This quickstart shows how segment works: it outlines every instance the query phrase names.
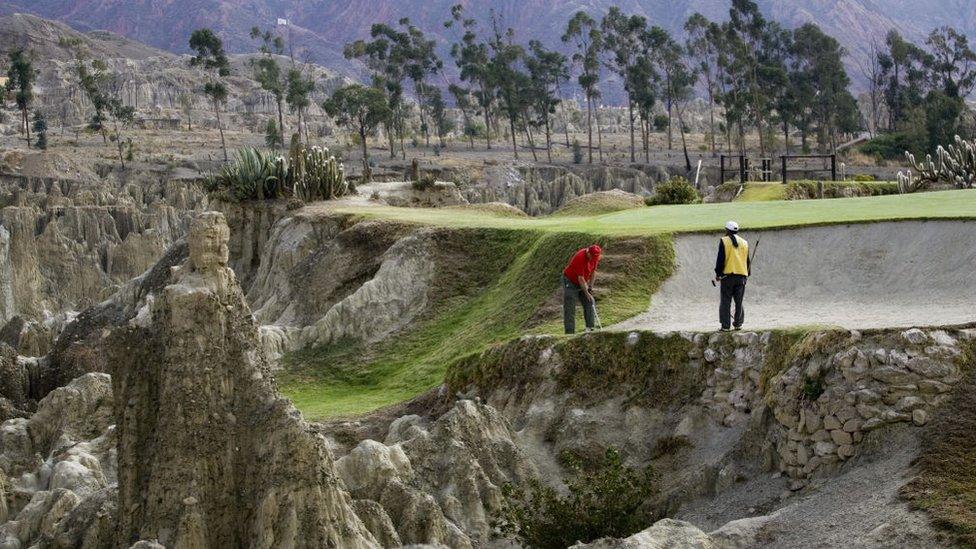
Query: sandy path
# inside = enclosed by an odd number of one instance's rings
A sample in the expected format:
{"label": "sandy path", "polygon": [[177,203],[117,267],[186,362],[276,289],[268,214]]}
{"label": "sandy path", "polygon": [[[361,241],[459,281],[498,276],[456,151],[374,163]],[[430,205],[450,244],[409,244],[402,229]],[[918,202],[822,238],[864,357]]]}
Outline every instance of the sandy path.
{"label": "sandy path", "polygon": [[[756,263],[746,291],[746,328],[753,329],[811,325],[835,325],[849,328],[900,327],[968,323],[976,320],[976,221],[905,221],[804,228],[741,233],[753,244],[761,237]],[[718,290],[711,287],[718,235],[683,235],[675,238],[676,272],[652,299],[648,311],[612,327],[616,329],[713,330],[718,328]]]}

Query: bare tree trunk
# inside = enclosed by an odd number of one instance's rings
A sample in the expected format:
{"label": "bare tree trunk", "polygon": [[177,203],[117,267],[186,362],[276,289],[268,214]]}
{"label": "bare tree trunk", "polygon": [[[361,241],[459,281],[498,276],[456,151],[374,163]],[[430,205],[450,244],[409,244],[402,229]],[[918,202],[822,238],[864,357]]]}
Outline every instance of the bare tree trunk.
{"label": "bare tree trunk", "polygon": [[683,152],[686,163],[686,171],[690,173],[692,169],[686,141],[686,138],[684,128],[682,111],[680,106],[676,106],[676,109],[678,117],[679,127],[679,131],[682,143]]}
{"label": "bare tree trunk", "polygon": [[631,163],[636,162],[635,153],[634,116],[633,101],[629,100],[628,103],[628,115],[629,119],[630,139],[630,159]]}
{"label": "bare tree trunk", "polygon": [[593,164],[593,151],[592,128],[592,101],[588,94],[587,96],[587,116],[588,138],[588,163]]}
{"label": "bare tree trunk", "polygon": [[281,100],[276,98],[277,108],[278,112],[279,126],[279,142],[282,148],[284,148],[284,142],[285,128],[283,123],[283,119],[282,108]]}
{"label": "bare tree trunk", "polygon": [[709,120],[710,133],[711,151],[714,157],[716,150],[714,115],[714,99],[710,82],[709,85],[708,93],[709,99],[709,114],[710,122]]}
{"label": "bare tree trunk", "polygon": [[551,136],[550,119],[547,113],[545,116],[545,134],[546,140],[547,158],[549,163],[552,163],[552,156],[551,151],[552,149]]}
{"label": "bare tree trunk", "polygon": [[514,158],[517,159],[519,158],[516,141],[515,119],[514,116],[509,116],[510,122],[510,127],[511,139],[513,150]]}
{"label": "bare tree trunk", "polygon": [[667,106],[668,126],[667,130],[668,148],[669,151],[673,149],[672,142],[673,136],[672,109],[672,101],[669,93],[666,102]]}
{"label": "bare tree trunk", "polygon": [[371,181],[371,169],[369,165],[367,139],[365,127],[361,125],[359,133],[361,138],[361,143],[363,158],[363,175],[362,180],[365,184]]}
{"label": "bare tree trunk", "polygon": [[598,145],[599,159],[602,164],[604,162],[602,146],[602,131],[600,123],[600,112],[598,107],[596,113],[596,123],[598,138]]}
{"label": "bare tree trunk", "polygon": [[525,123],[524,127],[527,138],[528,144],[531,150],[534,162],[538,162],[538,159],[533,140],[530,125],[527,120],[527,116],[523,113],[523,119]]}
{"label": "bare tree trunk", "polygon": [[221,144],[223,153],[224,161],[227,162],[228,158],[227,154],[224,134],[220,117],[220,113],[219,104],[215,102],[214,105],[218,128],[221,140]]}
{"label": "bare tree trunk", "polygon": [[27,146],[28,150],[31,146],[31,139],[29,119],[29,112],[26,106],[23,110],[24,125],[26,132]]}

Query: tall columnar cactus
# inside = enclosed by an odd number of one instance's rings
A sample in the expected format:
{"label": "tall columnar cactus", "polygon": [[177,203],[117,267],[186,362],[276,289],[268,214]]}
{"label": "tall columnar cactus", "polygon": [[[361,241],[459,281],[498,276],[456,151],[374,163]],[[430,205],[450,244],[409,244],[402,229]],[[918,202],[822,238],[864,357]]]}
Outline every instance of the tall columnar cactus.
{"label": "tall columnar cactus", "polygon": [[955,145],[950,145],[946,148],[939,146],[936,152],[936,161],[928,154],[923,162],[917,162],[914,155],[906,151],[907,160],[918,173],[921,180],[932,182],[946,182],[961,188],[968,188],[973,186],[976,181],[976,140],[966,141],[956,134],[955,139]]}
{"label": "tall columnar cactus", "polygon": [[301,145],[292,149],[291,154],[290,177],[294,195],[304,201],[325,200],[337,198],[346,194],[348,187],[345,179],[343,165],[325,148],[314,146],[308,147]]}

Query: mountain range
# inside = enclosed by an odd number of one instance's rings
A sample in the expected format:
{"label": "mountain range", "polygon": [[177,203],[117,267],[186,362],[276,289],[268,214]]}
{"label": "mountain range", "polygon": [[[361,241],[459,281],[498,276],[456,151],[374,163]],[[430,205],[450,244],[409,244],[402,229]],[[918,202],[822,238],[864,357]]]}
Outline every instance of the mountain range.
{"label": "mountain range", "polygon": [[[538,38],[551,46],[558,46],[566,21],[579,9],[600,17],[614,4],[627,13],[642,14],[653,23],[679,33],[688,16],[697,11],[716,21],[727,17],[730,0],[0,0],[0,15],[24,12],[66,23],[81,31],[107,30],[157,48],[179,53],[186,52],[188,37],[195,28],[210,27],[219,33],[230,52],[253,52],[257,44],[248,36],[251,27],[272,28],[280,18],[289,22],[280,32],[290,40],[296,57],[325,66],[355,78],[361,76],[359,67],[342,57],[344,43],[368,36],[371,24],[378,22],[394,23],[404,16],[435,37],[446,55],[448,44],[458,38],[453,30],[444,28],[451,5],[462,3],[468,15],[485,22],[493,9],[504,26],[512,26],[519,40]],[[757,0],[763,13],[789,27],[813,21],[839,40],[849,53],[848,66],[856,82],[860,66],[869,54],[872,40],[881,41],[888,29],[897,29],[910,39],[921,42],[932,28],[948,24],[976,38],[976,0]]]}

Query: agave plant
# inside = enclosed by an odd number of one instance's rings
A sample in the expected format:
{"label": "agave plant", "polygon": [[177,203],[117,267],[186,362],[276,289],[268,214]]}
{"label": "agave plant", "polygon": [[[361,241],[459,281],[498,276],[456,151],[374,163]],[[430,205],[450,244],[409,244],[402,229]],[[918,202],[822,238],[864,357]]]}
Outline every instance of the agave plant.
{"label": "agave plant", "polygon": [[325,200],[341,197],[351,190],[344,176],[344,170],[340,161],[330,154],[328,149],[316,146],[306,146],[295,141],[287,158],[273,153],[264,154],[253,148],[242,149],[237,152],[234,161],[224,166],[218,173],[207,178],[204,186],[209,192],[220,193],[239,201],[277,199],[295,197],[304,201]]}
{"label": "agave plant", "polygon": [[223,167],[217,175],[211,177],[207,184],[208,188],[215,191],[225,189],[238,201],[272,198],[276,198],[282,195],[284,186],[287,179],[287,164],[280,157],[273,155],[266,155],[253,148],[246,148],[238,151],[233,162]]}
{"label": "agave plant", "polygon": [[955,144],[947,147],[939,146],[936,152],[936,157],[934,161],[931,155],[926,155],[925,161],[917,162],[914,155],[906,151],[906,157],[911,166],[918,172],[920,180],[935,182],[941,181],[949,183],[961,188],[972,187],[976,181],[976,140],[968,141],[956,135],[954,140]]}

